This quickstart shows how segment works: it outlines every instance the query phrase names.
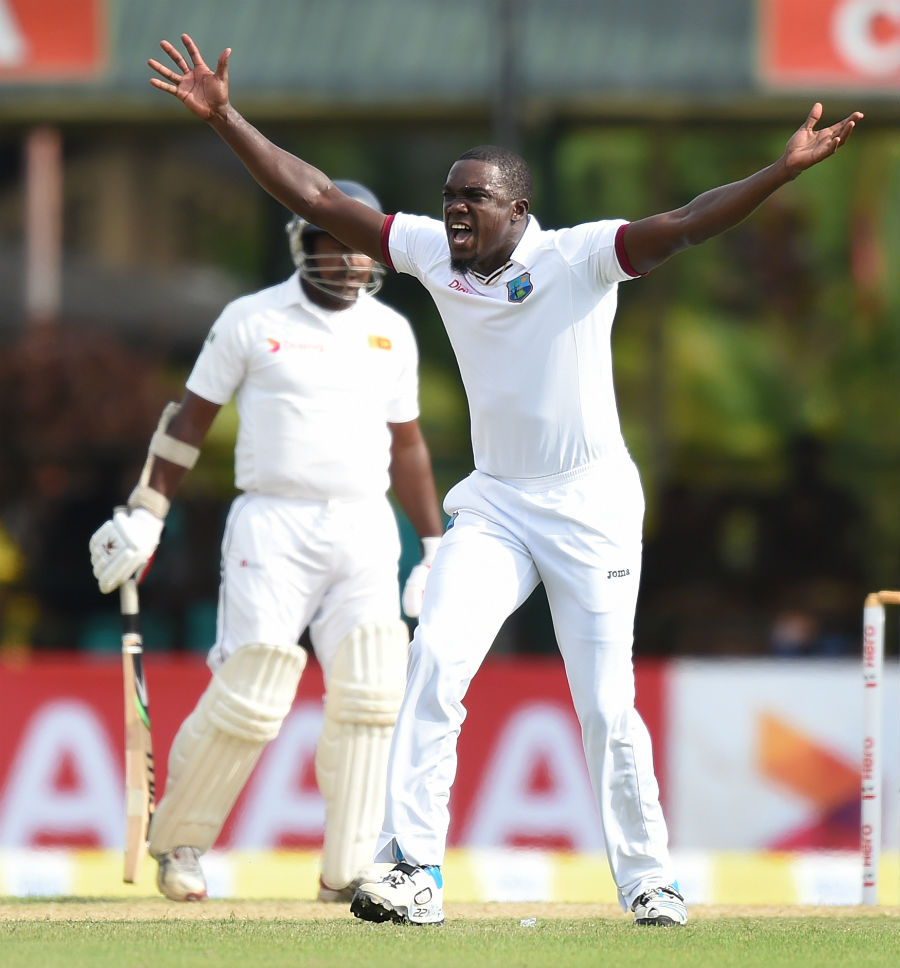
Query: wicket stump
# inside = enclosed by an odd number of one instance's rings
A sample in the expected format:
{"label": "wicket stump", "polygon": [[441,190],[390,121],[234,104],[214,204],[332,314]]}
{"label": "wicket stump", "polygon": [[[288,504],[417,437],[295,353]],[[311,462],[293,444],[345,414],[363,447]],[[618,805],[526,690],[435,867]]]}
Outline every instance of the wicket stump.
{"label": "wicket stump", "polygon": [[878,894],[878,877],[882,840],[882,735],[885,605],[900,605],[900,591],[878,591],[866,596],[863,612],[863,743],[861,773],[861,820],[862,904],[876,906]]}

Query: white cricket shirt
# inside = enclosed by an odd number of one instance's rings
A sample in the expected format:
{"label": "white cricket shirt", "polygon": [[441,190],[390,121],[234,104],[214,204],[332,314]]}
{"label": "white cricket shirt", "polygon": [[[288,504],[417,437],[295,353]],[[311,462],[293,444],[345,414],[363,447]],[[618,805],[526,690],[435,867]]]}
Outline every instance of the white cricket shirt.
{"label": "white cricket shirt", "polygon": [[469,404],[475,466],[485,473],[504,478],[534,478],[560,474],[625,450],[614,392],[610,337],[617,301],[617,284],[638,275],[630,268],[621,240],[624,221],[599,221],[554,231],[543,231],[532,215],[507,268],[487,281],[452,271],[444,224],[434,219],[401,213],[387,219],[383,235],[386,262],[398,271],[416,276],[428,290],[436,304],[456,355]]}
{"label": "white cricket shirt", "polygon": [[185,386],[192,392],[220,406],[235,396],[240,421],[235,452],[235,483],[240,490],[315,500],[354,500],[386,493],[389,486],[390,434],[387,423],[402,423],[418,417],[417,347],[410,325],[402,315],[370,296],[361,294],[351,308],[334,312],[319,308],[306,297],[297,273],[284,282],[229,303],[214,323]]}

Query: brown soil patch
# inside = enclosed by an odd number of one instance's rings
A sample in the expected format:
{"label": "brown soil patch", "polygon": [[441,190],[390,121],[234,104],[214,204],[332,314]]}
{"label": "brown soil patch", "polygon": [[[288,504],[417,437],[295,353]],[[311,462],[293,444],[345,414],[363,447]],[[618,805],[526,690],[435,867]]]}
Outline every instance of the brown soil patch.
{"label": "brown soil patch", "polygon": [[[289,919],[303,921],[350,918],[349,910],[345,904],[324,904],[308,901],[248,901],[216,899],[197,904],[176,904],[163,899],[114,900],[73,898],[54,900],[0,901],[0,921],[69,921],[217,920],[226,919],[270,920]],[[569,919],[592,918],[614,919],[627,917],[616,905],[522,902],[518,903],[447,904],[446,912],[447,919]],[[689,912],[692,920],[728,917],[836,917],[841,916],[900,917],[900,907],[792,906],[717,906],[691,906]]]}

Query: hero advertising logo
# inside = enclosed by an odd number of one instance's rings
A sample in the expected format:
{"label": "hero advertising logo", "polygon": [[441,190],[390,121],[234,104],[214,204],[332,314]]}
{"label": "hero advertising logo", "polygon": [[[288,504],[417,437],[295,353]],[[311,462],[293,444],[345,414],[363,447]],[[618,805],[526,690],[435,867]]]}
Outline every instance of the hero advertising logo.
{"label": "hero advertising logo", "polygon": [[863,868],[863,887],[870,887],[875,884],[876,872],[873,865],[873,830],[871,824],[864,824],[861,829],[861,849]]}
{"label": "hero advertising logo", "polygon": [[874,798],[874,790],[872,790],[875,754],[875,741],[873,737],[867,736],[864,741],[864,746],[862,764],[862,775],[861,773],[863,792],[863,797],[869,799]]}
{"label": "hero advertising logo", "polygon": [[874,626],[870,624],[866,624],[864,628],[863,654],[864,658],[864,683],[867,688],[871,688],[877,685],[876,650],[876,631]]}

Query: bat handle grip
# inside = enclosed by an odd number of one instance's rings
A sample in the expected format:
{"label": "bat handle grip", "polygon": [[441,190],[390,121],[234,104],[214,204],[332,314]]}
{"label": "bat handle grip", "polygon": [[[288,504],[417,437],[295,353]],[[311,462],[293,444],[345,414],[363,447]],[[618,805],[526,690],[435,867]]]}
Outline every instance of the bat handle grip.
{"label": "bat handle grip", "polygon": [[132,578],[124,582],[120,587],[120,605],[122,616],[134,616],[138,615],[139,609],[139,604],[137,584],[136,579]]}

